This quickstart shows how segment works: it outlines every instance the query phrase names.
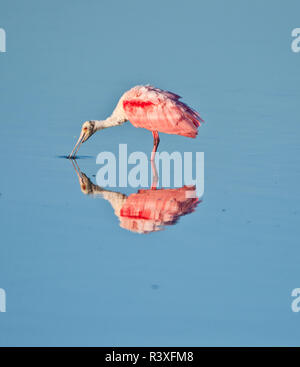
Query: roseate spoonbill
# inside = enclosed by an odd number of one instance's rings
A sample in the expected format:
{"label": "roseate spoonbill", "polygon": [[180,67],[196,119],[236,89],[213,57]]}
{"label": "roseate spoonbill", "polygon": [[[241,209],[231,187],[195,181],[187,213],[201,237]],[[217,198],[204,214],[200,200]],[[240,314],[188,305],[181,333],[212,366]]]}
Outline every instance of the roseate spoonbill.
{"label": "roseate spoonbill", "polygon": [[111,116],[104,120],[99,121],[97,120],[87,121],[83,123],[81,133],[77,142],[69,157],[70,158],[75,157],[82,143],[88,140],[95,132],[109,127],[118,126],[129,120],[133,126],[140,128],[144,128],[152,131],[154,142],[151,157],[153,161],[159,142],[159,132],[180,135],[195,138],[202,120],[197,112],[179,100],[181,97],[171,92],[162,90],[149,85],[144,86],[136,86],[123,94]]}
{"label": "roseate spoonbill", "polygon": [[115,215],[119,218],[120,226],[125,229],[134,232],[144,234],[162,230],[166,226],[176,224],[180,217],[193,212],[197,206],[201,202],[196,196],[196,190],[195,186],[184,186],[180,188],[170,189],[156,189],[156,184],[149,189],[137,190],[139,191],[128,196],[121,193],[105,189],[97,185],[93,184],[89,178],[85,174],[81,172],[75,158],[72,163],[79,180],[81,190],[84,194],[92,196],[100,196],[109,202],[114,210]]}

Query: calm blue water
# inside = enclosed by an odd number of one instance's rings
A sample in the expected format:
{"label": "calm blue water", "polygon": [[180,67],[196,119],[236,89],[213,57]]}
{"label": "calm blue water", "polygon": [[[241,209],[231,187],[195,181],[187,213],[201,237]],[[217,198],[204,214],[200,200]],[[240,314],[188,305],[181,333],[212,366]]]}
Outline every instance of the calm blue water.
{"label": "calm blue water", "polygon": [[[0,108],[1,130],[0,159],[1,163],[0,200],[1,243],[0,248],[0,285],[7,293],[7,313],[0,313],[0,345],[5,346],[98,346],[213,346],[300,345],[300,313],[291,312],[292,290],[300,286],[299,205],[299,153],[300,117],[299,113],[300,55],[291,51],[291,30],[299,26],[300,1],[150,1],[43,1],[33,0],[14,2],[0,0],[0,26],[7,32],[7,53],[0,53]],[[135,85],[148,83],[178,93],[206,119],[196,140],[162,134],[160,150],[205,152],[205,194],[195,212],[180,218],[176,224],[156,233],[141,235],[122,229],[109,202],[82,194],[72,162],[57,157],[69,153],[79,133],[82,121],[107,117],[123,92]],[[117,152],[119,143],[127,143],[129,151],[149,151],[152,146],[152,133],[129,124],[100,132],[80,148],[79,168],[95,183],[96,155],[103,150]]]}

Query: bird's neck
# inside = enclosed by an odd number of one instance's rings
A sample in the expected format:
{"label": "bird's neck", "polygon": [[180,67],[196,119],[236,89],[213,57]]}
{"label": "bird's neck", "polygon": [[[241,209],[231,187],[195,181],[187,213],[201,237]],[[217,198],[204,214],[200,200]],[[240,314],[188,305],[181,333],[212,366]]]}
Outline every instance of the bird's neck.
{"label": "bird's neck", "polygon": [[104,120],[95,120],[95,131],[96,131],[111,127],[118,126],[122,125],[126,120],[127,122],[127,118],[121,114],[117,113],[114,112],[111,116]]}

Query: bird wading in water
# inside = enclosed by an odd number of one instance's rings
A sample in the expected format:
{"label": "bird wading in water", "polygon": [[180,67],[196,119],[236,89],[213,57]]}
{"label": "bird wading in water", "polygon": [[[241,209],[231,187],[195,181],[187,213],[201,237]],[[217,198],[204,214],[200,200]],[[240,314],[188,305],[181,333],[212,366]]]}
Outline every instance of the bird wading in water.
{"label": "bird wading in water", "polygon": [[153,160],[159,144],[159,132],[180,135],[193,138],[197,137],[198,128],[203,121],[197,112],[184,103],[179,100],[181,97],[171,92],[162,90],[149,85],[144,86],[137,86],[124,93],[113,112],[111,116],[104,120],[94,120],[83,122],[81,133],[77,142],[69,157],[70,158],[75,157],[82,143],[86,142],[95,132],[107,128],[120,125],[129,120],[134,127],[147,129],[152,132],[154,141],[151,160]]}

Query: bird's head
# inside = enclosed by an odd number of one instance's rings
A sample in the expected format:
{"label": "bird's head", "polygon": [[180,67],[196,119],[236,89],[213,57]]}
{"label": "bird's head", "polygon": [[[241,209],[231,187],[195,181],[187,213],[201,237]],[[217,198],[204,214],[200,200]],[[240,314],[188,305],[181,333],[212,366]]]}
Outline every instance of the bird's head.
{"label": "bird's head", "polygon": [[87,141],[94,133],[95,131],[95,122],[93,121],[87,121],[83,123],[81,131],[81,136],[83,136],[83,142]]}
{"label": "bird's head", "polygon": [[76,156],[76,154],[78,151],[82,143],[83,143],[89,139],[95,132],[95,121],[87,121],[83,123],[80,135],[78,140],[71,153],[69,157],[72,157],[74,152],[74,156]]}
{"label": "bird's head", "polygon": [[93,184],[87,176],[83,173],[82,172],[79,181],[81,189],[82,192],[87,195],[93,194]]}

